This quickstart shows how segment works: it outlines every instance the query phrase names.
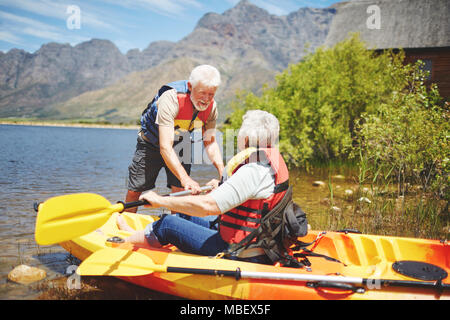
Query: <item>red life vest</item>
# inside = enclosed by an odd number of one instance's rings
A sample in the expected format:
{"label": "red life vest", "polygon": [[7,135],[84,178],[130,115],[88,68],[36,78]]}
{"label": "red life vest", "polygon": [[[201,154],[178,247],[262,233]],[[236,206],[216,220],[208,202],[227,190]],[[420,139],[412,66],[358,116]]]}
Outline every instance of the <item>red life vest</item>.
{"label": "red life vest", "polygon": [[[186,93],[177,93],[177,97],[179,106],[179,111],[175,119],[174,123],[175,129],[181,129],[190,131],[195,128],[198,128],[204,125],[207,121],[212,109],[214,102],[214,100],[211,102],[207,109],[203,111],[199,111],[195,121],[193,121],[193,114],[197,111],[194,106],[190,98],[190,94]],[[201,123],[197,123],[200,119]]]}
{"label": "red life vest", "polygon": [[251,199],[225,213],[220,216],[219,225],[220,234],[223,240],[228,243],[238,243],[259,226],[262,217],[274,207],[277,203],[281,201],[289,186],[289,175],[287,167],[277,148],[262,148],[260,149],[255,149],[257,153],[248,154],[245,160],[236,166],[232,173],[233,174],[243,165],[247,164],[253,158],[260,162],[269,163],[275,173],[275,185],[274,192],[268,199]]}

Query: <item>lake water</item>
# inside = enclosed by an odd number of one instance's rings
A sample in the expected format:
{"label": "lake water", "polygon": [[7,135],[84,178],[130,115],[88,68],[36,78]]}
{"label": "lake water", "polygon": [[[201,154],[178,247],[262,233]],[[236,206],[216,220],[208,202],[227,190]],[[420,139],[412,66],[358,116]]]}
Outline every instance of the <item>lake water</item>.
{"label": "lake water", "polygon": [[[0,257],[0,299],[34,299],[39,293],[25,286],[7,281],[7,274],[16,266],[22,263],[46,269],[49,279],[61,276],[70,264],[70,256],[59,246],[38,246],[34,241],[34,231],[36,214],[33,208],[33,203],[43,201],[53,196],[81,192],[99,193],[113,203],[125,198],[127,169],[135,150],[137,129],[118,129],[32,126],[0,125],[0,240],[1,244]],[[206,183],[215,173],[215,168],[205,165],[193,167],[193,176],[202,177],[198,179],[199,183]],[[161,173],[157,180],[156,192],[167,193],[165,173]],[[153,213],[147,209],[140,209],[140,212]]]}
{"label": "lake water", "polygon": [[[121,129],[60,127],[0,125],[0,242],[0,299],[37,299],[43,291],[34,285],[25,286],[8,281],[6,276],[14,267],[22,263],[46,270],[49,280],[61,278],[73,261],[73,257],[57,245],[51,246],[38,246],[34,240],[34,232],[36,215],[32,203],[44,201],[52,196],[81,192],[97,193],[108,199],[112,203],[125,198],[127,169],[135,150],[137,129]],[[307,212],[310,224],[315,228],[329,206],[325,200],[329,193],[326,187],[319,188],[311,186],[314,180],[326,180],[327,173],[318,171],[315,175],[291,171],[290,180],[294,188],[294,199]],[[192,177],[202,185],[216,176],[215,168],[210,165],[193,165]],[[156,193],[167,193],[165,173],[161,173],[156,182]],[[336,192],[342,192],[353,183],[348,179],[339,181],[335,186]],[[151,210],[140,208],[141,213],[155,214]]]}

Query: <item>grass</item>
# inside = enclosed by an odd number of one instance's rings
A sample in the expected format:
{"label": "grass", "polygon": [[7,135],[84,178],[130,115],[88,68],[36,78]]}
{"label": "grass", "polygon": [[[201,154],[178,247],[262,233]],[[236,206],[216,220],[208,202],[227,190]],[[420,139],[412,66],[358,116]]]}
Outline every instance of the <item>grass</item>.
{"label": "grass", "polygon": [[433,194],[420,191],[398,196],[394,186],[389,184],[378,186],[372,183],[368,185],[359,185],[355,193],[350,197],[337,196],[330,179],[328,185],[330,204],[326,214],[328,218],[316,227],[331,230],[337,230],[346,228],[357,229],[364,233],[384,235],[437,239],[449,239],[450,233],[450,216],[448,210],[448,201],[436,198]]}

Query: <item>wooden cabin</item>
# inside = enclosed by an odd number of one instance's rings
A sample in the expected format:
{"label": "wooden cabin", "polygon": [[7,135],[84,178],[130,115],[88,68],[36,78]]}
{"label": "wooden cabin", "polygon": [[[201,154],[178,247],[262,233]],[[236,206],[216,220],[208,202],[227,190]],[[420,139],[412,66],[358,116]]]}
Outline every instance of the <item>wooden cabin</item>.
{"label": "wooden cabin", "polygon": [[349,33],[358,32],[362,40],[367,43],[369,49],[377,50],[394,49],[403,49],[406,55],[405,63],[411,63],[421,59],[425,64],[424,68],[431,72],[427,83],[436,83],[439,89],[440,95],[450,102],[450,0],[354,0],[336,4],[337,13],[333,19],[325,44],[327,46],[332,46],[348,37]]}

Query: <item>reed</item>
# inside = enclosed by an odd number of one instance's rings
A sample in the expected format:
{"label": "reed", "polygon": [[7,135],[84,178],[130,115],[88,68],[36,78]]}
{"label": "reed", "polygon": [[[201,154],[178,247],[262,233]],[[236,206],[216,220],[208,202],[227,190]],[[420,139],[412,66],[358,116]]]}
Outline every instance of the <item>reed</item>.
{"label": "reed", "polygon": [[[450,233],[450,216],[448,208],[448,201],[437,198],[434,194],[425,192],[418,186],[410,186],[407,192],[399,192],[396,184],[389,174],[381,176],[381,172],[373,172],[362,162],[360,167],[353,172],[353,179],[357,181],[356,190],[352,196],[346,196],[336,191],[336,183],[332,183],[331,174],[328,175],[328,196],[330,200],[324,213],[325,219],[317,219],[315,229],[335,230],[346,229],[357,229],[364,233],[384,235],[437,239],[449,239]],[[331,168],[329,172],[335,172],[336,168]]]}

